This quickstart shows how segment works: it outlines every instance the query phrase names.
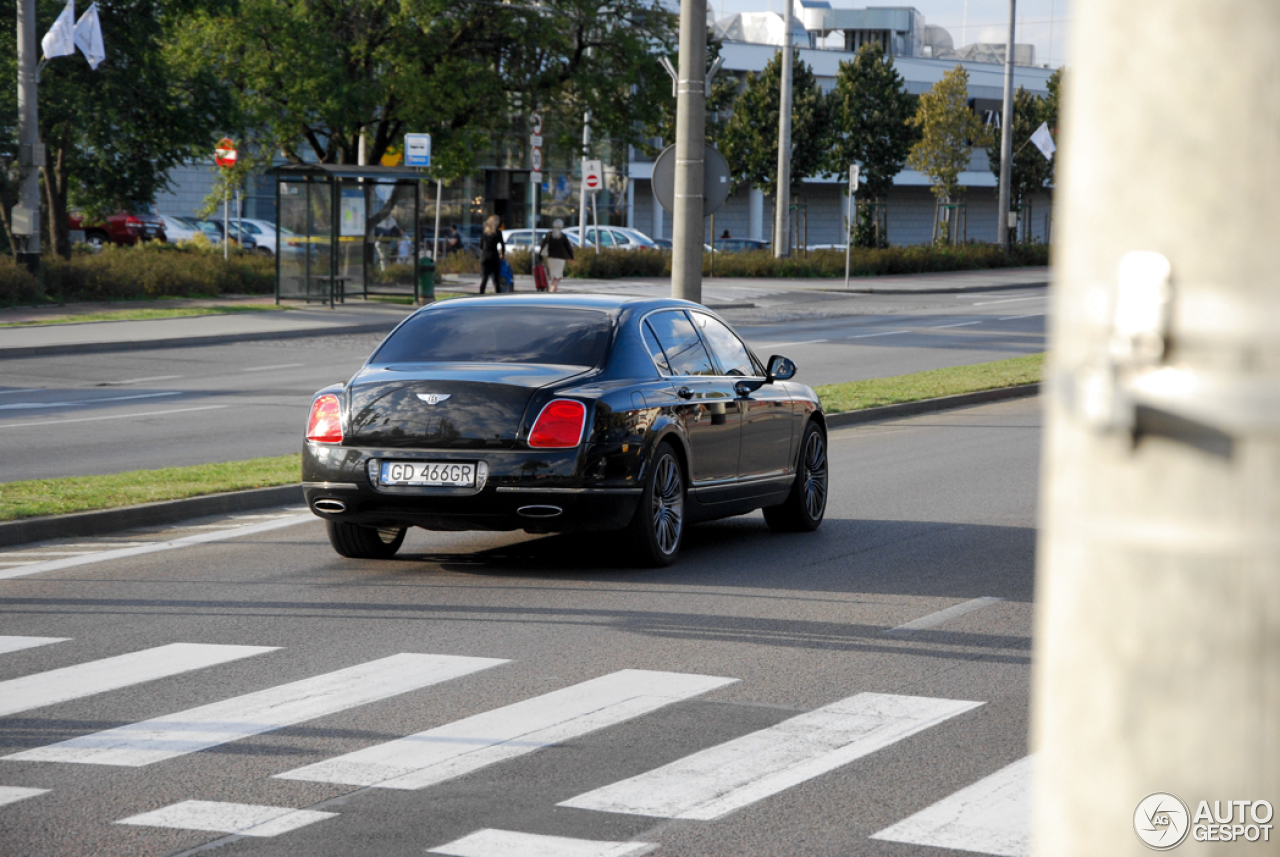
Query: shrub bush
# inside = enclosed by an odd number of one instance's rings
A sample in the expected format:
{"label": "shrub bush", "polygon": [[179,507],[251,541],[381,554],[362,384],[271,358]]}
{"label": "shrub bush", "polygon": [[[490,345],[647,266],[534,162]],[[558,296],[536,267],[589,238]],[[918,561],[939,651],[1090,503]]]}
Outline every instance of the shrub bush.
{"label": "shrub bush", "polygon": [[480,273],[479,255],[466,251],[445,254],[436,266],[437,274],[476,274]]}
{"label": "shrub bush", "polygon": [[15,261],[11,255],[0,256],[0,305],[36,302],[39,294],[39,281]]}

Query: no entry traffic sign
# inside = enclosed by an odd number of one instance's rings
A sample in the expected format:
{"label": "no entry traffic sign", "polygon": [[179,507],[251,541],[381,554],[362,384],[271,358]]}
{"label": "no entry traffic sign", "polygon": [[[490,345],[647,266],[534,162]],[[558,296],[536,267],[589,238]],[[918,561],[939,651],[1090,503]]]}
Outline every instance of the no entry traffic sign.
{"label": "no entry traffic sign", "polygon": [[226,168],[234,167],[237,161],[237,150],[234,142],[228,138],[224,138],[216,144],[215,153],[215,162],[219,167]]}
{"label": "no entry traffic sign", "polygon": [[589,159],[583,161],[583,180],[588,191],[597,191],[601,189],[603,175],[602,162],[597,159]]}

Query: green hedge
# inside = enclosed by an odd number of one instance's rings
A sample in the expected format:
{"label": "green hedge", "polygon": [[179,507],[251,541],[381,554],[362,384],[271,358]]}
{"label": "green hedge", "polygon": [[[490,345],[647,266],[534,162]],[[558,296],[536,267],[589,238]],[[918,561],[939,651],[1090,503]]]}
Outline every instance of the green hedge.
{"label": "green hedge", "polygon": [[[1049,247],[1043,244],[1015,245],[1007,255],[994,245],[976,243],[955,247],[913,246],[878,249],[854,248],[851,254],[851,275],[857,277],[1044,265],[1049,264]],[[843,250],[822,250],[778,260],[768,250],[739,253],[718,253],[715,258],[715,277],[785,278],[835,278],[844,276],[845,254]],[[669,251],[649,250],[579,250],[566,270],[567,276],[594,279],[614,279],[628,277],[662,277],[671,275],[671,255]],[[522,250],[508,253],[508,258],[516,274],[531,274],[531,253]],[[703,274],[709,276],[711,272],[710,255],[704,253]]]}
{"label": "green hedge", "polygon": [[0,259],[0,306],[47,301],[121,300],[166,297],[214,296],[225,294],[268,294],[274,292],[275,261],[265,255],[233,251],[229,260],[224,261],[221,249],[149,243],[126,247],[109,246],[97,253],[77,250],[69,261],[55,256],[45,256],[42,262],[42,283],[8,257]]}

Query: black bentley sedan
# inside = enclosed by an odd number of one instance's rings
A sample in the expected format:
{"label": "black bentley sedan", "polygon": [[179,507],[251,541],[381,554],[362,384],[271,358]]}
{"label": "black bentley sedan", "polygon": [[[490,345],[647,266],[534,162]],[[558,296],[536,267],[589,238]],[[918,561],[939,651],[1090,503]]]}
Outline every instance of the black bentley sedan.
{"label": "black bentley sedan", "polygon": [[565,295],[508,296],[456,300],[426,306],[401,322],[349,382],[320,390],[313,399],[303,450],[302,479],[308,506],[326,522],[333,549],[347,558],[389,558],[397,552],[410,525],[432,530],[620,531],[629,545],[619,554],[651,566],[667,566],[677,557],[687,524],[762,510],[770,528],[788,531],[815,531],[823,521],[828,485],[825,420],[817,396],[811,388],[791,380],[797,367],[782,355],[762,362],[722,319],[700,305],[680,300]]}

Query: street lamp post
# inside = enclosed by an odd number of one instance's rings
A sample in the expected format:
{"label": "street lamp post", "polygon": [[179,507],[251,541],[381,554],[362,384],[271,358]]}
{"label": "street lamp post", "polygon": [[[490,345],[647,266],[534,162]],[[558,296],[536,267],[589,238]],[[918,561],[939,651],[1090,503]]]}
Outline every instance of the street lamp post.
{"label": "street lamp post", "polygon": [[792,0],[784,0],[784,38],[781,61],[780,104],[774,241],[774,255],[782,259],[790,255],[789,213],[790,205],[792,100],[793,64],[794,66]]}
{"label": "street lamp post", "polygon": [[41,245],[39,183],[38,169],[44,160],[43,148],[38,139],[38,109],[36,67],[38,51],[36,33],[36,13],[34,0],[18,0],[17,11],[19,134],[19,166],[21,173],[18,202],[12,210],[11,230],[17,244],[16,253],[17,261],[34,273],[39,270]]}
{"label": "street lamp post", "polygon": [[706,0],[682,0],[680,17],[673,225],[672,296],[701,303],[704,223],[703,219],[704,199],[706,32]]}
{"label": "street lamp post", "polygon": [[1016,0],[1010,0],[1009,11],[1009,26],[1006,51],[1001,128],[1001,144],[998,205],[998,234],[1000,247],[1007,253],[1010,247],[1009,235],[1010,231],[1008,222],[1010,213],[1011,191],[1010,184],[1011,178],[1012,140],[1014,119],[1013,114],[1013,83]]}

